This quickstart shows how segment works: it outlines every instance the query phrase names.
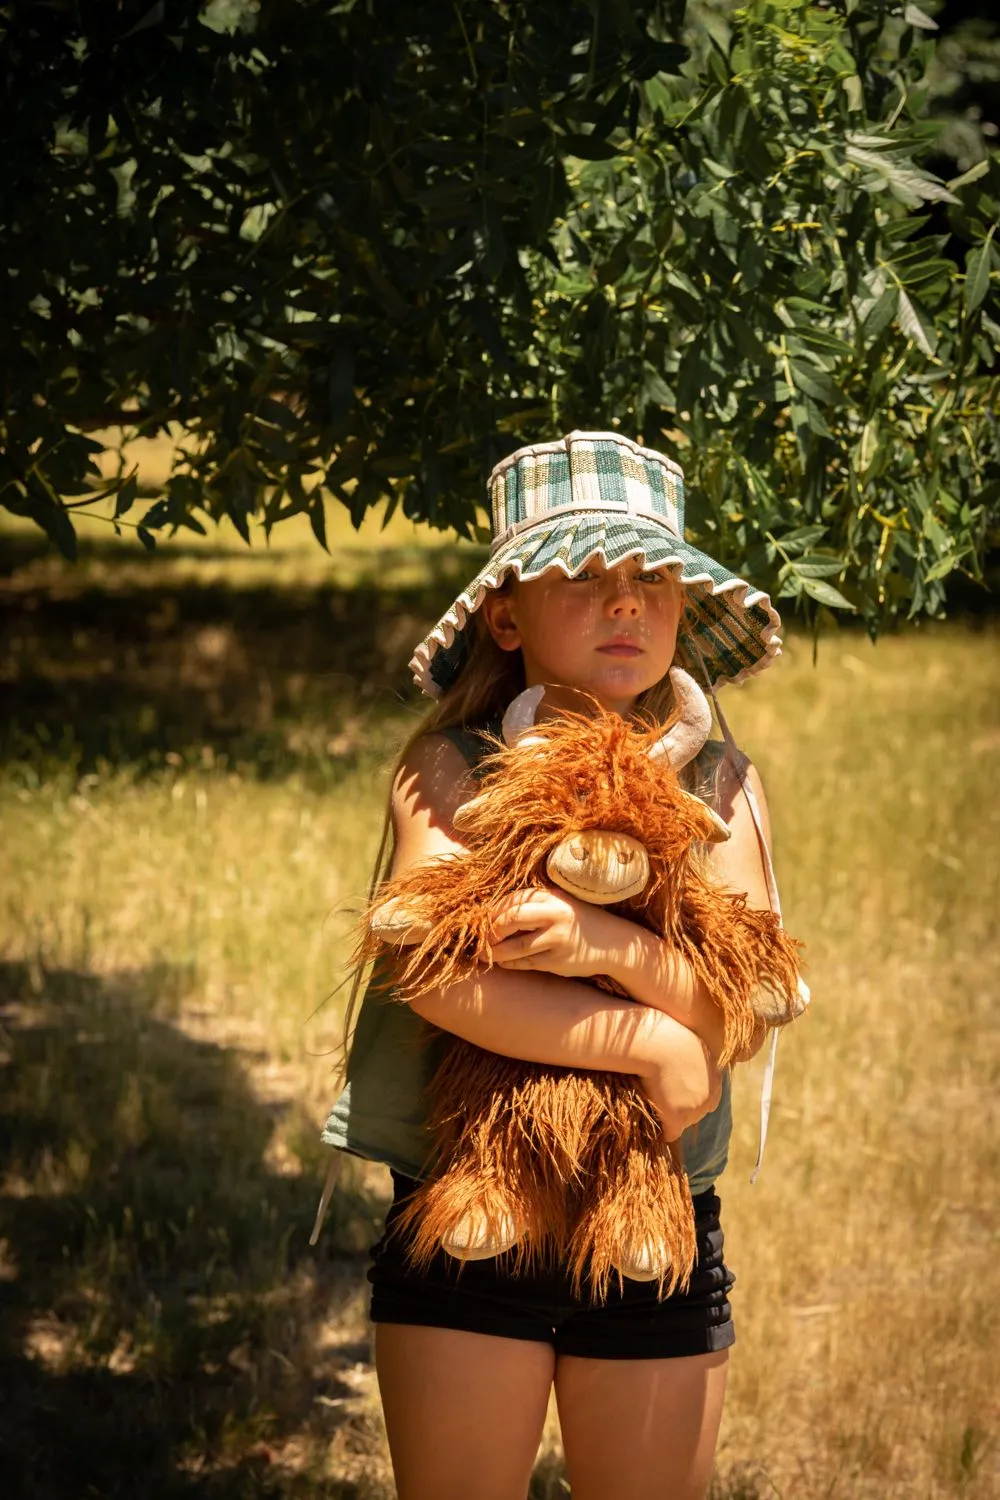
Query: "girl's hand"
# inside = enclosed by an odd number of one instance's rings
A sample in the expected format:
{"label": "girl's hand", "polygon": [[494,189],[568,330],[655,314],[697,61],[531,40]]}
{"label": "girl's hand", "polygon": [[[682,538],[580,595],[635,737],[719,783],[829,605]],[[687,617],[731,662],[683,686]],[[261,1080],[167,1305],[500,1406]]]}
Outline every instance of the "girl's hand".
{"label": "girl's hand", "polygon": [[664,1016],[662,1021],[670,1023],[658,1061],[641,1073],[643,1084],[663,1123],[665,1140],[676,1141],[686,1128],[696,1123],[719,1104],[722,1093],[722,1076],[708,1047],[694,1033]]}
{"label": "girl's hand", "polygon": [[548,888],[537,888],[517,893],[497,903],[493,913],[493,939],[490,954],[493,963],[505,969],[542,971],[568,978],[590,978],[608,971],[614,952],[627,941],[630,924],[598,907],[574,899],[563,892]]}

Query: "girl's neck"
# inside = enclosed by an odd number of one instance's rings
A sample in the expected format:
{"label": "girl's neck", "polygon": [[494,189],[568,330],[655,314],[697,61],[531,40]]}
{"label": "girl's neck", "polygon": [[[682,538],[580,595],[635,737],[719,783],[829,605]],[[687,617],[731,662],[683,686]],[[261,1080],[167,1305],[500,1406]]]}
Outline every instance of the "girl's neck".
{"label": "girl's neck", "polygon": [[626,718],[635,707],[635,700],[631,698],[613,702],[603,701],[587,691],[560,684],[545,684],[545,693],[535,718],[539,722],[554,715],[568,712],[589,715],[595,713],[595,705],[599,705]]}

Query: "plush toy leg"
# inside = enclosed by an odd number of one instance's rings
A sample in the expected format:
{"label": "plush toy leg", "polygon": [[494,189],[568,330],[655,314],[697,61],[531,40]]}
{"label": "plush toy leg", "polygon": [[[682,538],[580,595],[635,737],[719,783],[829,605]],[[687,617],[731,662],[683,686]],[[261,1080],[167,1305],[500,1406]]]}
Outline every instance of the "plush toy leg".
{"label": "plush toy leg", "polygon": [[442,1239],[441,1246],[445,1253],[458,1260],[470,1261],[494,1258],[509,1251],[523,1238],[524,1228],[522,1223],[509,1214],[501,1216],[498,1229],[492,1230],[485,1205],[480,1205],[478,1209],[470,1210]]}
{"label": "plush toy leg", "polygon": [[403,1211],[399,1225],[408,1238],[408,1254],[416,1265],[426,1264],[440,1248],[459,1259],[483,1259],[514,1250],[518,1267],[532,1263],[567,1236],[566,1183],[572,1173],[567,1157],[547,1135],[546,1122],[566,1086],[566,1070],[553,1070],[486,1052],[456,1038],[450,1038],[429,1089],[433,1102],[430,1122],[438,1152],[432,1177],[418,1188]]}
{"label": "plush toy leg", "polygon": [[479,1260],[501,1255],[523,1244],[529,1225],[509,1184],[499,1177],[492,1162],[484,1162],[474,1139],[463,1142],[441,1174],[422,1184],[401,1212],[400,1227],[409,1239],[409,1255],[416,1265],[426,1265],[439,1248],[458,1260]]}
{"label": "plush toy leg", "polygon": [[619,1078],[608,1091],[608,1110],[604,1128],[595,1134],[592,1151],[586,1163],[581,1208],[571,1246],[571,1265],[575,1289],[580,1291],[588,1280],[595,1300],[605,1297],[611,1278],[658,1282],[664,1295],[687,1287],[696,1255],[693,1208],[688,1180],[677,1149],[664,1142],[659,1119],[639,1089],[629,1079]]}
{"label": "plush toy leg", "polygon": [[[664,1143],[654,1170],[664,1180],[657,1196],[663,1222],[659,1228],[648,1233],[641,1241],[623,1240],[618,1251],[613,1253],[610,1267],[626,1279],[660,1283],[668,1295],[675,1289],[683,1290],[689,1282],[696,1251],[693,1206],[687,1177],[674,1149]],[[628,1195],[633,1189],[627,1177],[623,1191]],[[648,1171],[648,1163],[639,1170],[644,1177]]]}
{"label": "plush toy leg", "polygon": [[[450,1217],[450,1221],[439,1236],[440,1248],[451,1257],[464,1261],[490,1259],[513,1249],[524,1237],[526,1227],[523,1220],[493,1184],[488,1186],[478,1173],[464,1183],[454,1167],[447,1177],[429,1185],[418,1208],[427,1234],[429,1225],[437,1226]],[[468,1205],[455,1219],[455,1202],[467,1197]]]}
{"label": "plush toy leg", "polygon": [[[491,1063],[491,1073],[505,1075],[504,1083],[495,1078],[484,1129],[471,1131],[474,1155],[471,1164],[472,1192],[478,1183],[480,1196],[441,1238],[442,1249],[459,1260],[485,1259],[519,1246],[518,1265],[564,1256],[569,1234],[567,1190],[579,1177],[580,1154],[588,1121],[597,1120],[601,1103],[600,1088],[590,1076],[571,1070],[547,1068],[499,1058]],[[454,1201],[462,1154],[460,1149],[450,1168],[444,1191]]]}

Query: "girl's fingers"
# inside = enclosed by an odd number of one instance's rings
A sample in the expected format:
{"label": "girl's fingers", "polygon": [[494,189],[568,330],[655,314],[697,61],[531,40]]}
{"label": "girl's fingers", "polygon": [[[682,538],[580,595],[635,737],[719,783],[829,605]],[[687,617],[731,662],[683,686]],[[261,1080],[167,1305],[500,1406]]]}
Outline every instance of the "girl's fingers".
{"label": "girl's fingers", "polygon": [[490,955],[493,962],[501,964],[542,951],[546,945],[543,932],[528,931],[519,933],[502,941],[491,944]]}
{"label": "girl's fingers", "polygon": [[548,907],[548,893],[538,890],[520,893],[498,902],[491,915],[491,930],[495,940],[502,940],[517,932],[536,928],[546,915]]}

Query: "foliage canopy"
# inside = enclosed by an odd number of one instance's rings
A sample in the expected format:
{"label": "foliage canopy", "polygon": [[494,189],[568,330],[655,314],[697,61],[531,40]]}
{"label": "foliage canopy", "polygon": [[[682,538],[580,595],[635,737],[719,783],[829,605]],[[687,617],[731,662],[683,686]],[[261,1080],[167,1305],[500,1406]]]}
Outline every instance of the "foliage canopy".
{"label": "foliage canopy", "polygon": [[[356,520],[384,496],[413,516],[470,533],[487,468],[513,446],[576,427],[619,427],[672,453],[686,469],[691,539],[805,610],[856,608],[874,629],[888,615],[939,611],[956,568],[978,575],[1000,494],[1000,249],[997,245],[1000,158],[986,154],[948,184],[925,169],[941,128],[926,117],[935,22],[904,0],[750,0],[742,10],[684,12],[684,0],[457,1],[416,6],[395,0],[228,0],[0,5],[9,111],[2,129],[2,202],[11,262],[1,314],[5,353],[0,503],[40,524],[67,555],[75,554],[73,514],[99,491],[94,430],[119,424],[144,437],[180,423],[189,450],[136,529],[148,547],[158,531],[228,515],[246,538],[253,514],[270,526],[303,511],[325,545],[323,493],[342,499]],[[118,525],[130,525],[138,487],[123,470],[116,485]]]}

